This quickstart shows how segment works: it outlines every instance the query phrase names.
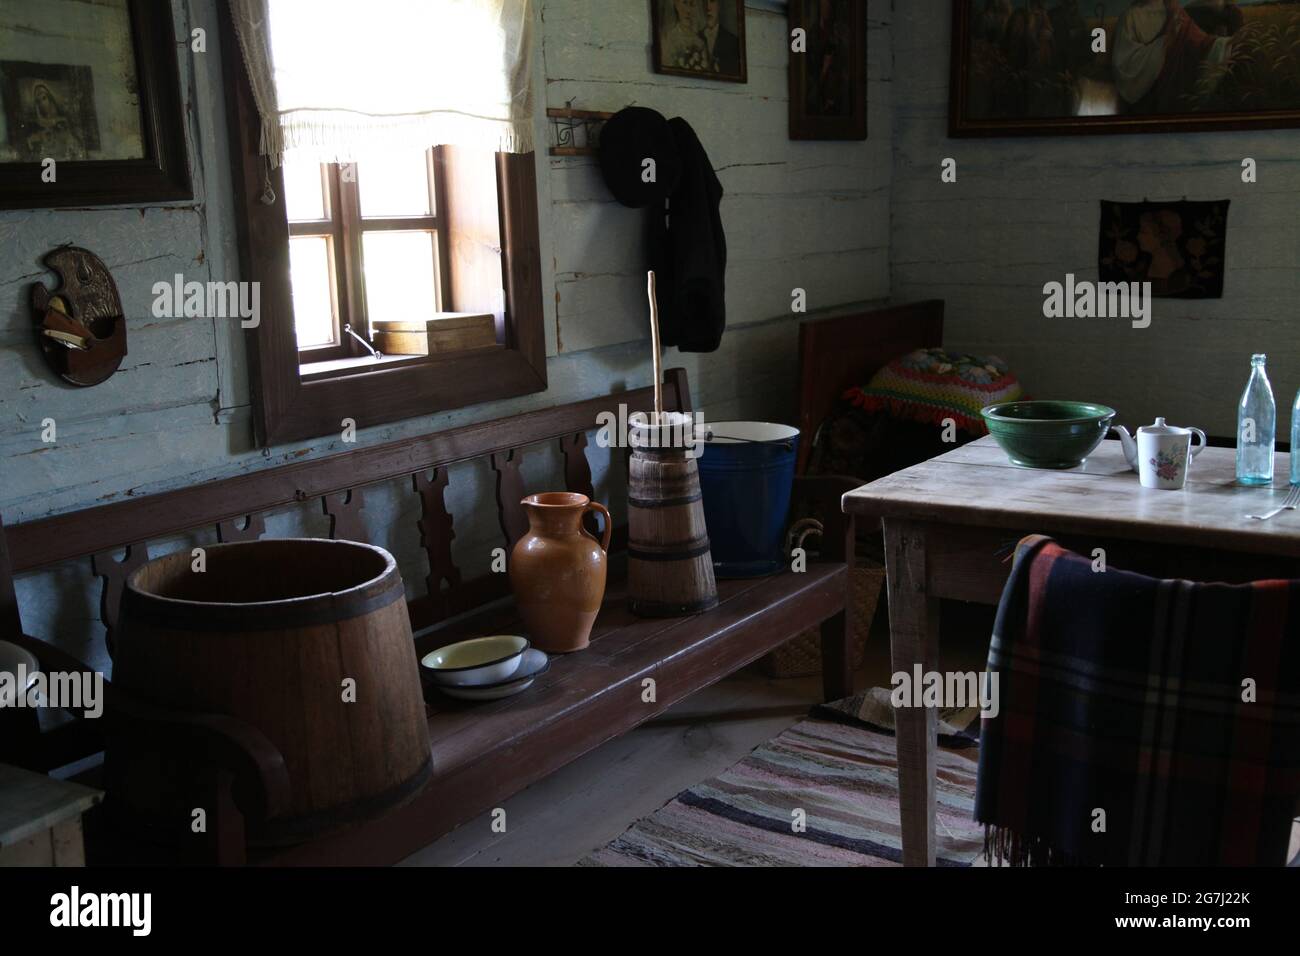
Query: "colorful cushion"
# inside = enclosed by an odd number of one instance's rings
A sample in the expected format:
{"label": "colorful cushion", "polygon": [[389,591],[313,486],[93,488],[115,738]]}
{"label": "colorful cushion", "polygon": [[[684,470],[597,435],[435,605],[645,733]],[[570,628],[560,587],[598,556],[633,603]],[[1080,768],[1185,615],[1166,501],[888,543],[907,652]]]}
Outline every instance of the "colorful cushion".
{"label": "colorful cushion", "polygon": [[994,403],[1019,399],[1023,394],[1020,384],[1001,359],[992,356],[982,357],[948,352],[940,347],[915,351],[892,361],[877,372],[866,386],[850,388],[843,396],[856,406],[871,411],[885,411],[895,417],[930,424],[941,424],[950,417],[958,427],[974,434],[987,434],[987,429],[979,413],[981,408]]}

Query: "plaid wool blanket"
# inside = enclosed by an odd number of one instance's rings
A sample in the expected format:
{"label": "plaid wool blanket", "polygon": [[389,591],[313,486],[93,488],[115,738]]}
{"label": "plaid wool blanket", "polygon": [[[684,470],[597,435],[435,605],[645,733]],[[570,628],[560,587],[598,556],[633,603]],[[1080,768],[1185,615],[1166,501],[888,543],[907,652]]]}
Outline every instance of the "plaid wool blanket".
{"label": "plaid wool blanket", "polygon": [[1115,569],[1094,572],[1093,562],[1039,535],[1022,539],[997,614],[987,667],[998,674],[999,711],[982,725],[975,818],[986,825],[986,856],[997,865],[1284,865],[1290,828],[1300,804],[1300,581],[1269,580],[1239,585],[1156,579]]}

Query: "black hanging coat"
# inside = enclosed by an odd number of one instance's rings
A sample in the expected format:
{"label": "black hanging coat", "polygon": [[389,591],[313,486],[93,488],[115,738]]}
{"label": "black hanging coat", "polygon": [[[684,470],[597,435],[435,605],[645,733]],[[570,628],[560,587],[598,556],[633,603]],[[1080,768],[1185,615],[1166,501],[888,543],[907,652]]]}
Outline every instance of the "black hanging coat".
{"label": "black hanging coat", "polygon": [[652,206],[649,242],[651,267],[655,272],[662,344],[690,352],[709,352],[717,350],[726,322],[725,295],[726,241],[720,217],[720,202],[724,192],[704,149],[691,126],[679,116],[668,121],[681,159],[681,175],[662,207]]}

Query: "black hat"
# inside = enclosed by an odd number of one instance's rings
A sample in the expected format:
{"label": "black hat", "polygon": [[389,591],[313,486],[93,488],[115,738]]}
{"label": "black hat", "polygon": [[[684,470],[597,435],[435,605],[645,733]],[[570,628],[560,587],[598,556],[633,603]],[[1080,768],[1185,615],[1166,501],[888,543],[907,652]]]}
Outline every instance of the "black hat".
{"label": "black hat", "polygon": [[[617,200],[625,206],[641,208],[663,200],[674,190],[681,175],[681,160],[674,137],[664,116],[654,110],[641,107],[626,107],[613,116],[601,130],[599,151],[601,167],[606,183]],[[654,160],[654,179],[649,182],[645,182],[646,159]]]}

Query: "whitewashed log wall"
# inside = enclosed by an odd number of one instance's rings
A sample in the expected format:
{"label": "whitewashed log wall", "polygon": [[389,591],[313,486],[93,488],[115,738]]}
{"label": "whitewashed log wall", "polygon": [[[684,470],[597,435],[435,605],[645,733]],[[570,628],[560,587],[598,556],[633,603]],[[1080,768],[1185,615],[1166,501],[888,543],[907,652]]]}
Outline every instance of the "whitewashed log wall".
{"label": "whitewashed log wall", "polygon": [[[196,195],[194,202],[126,209],[36,210],[0,213],[0,511],[8,523],[338,451],[344,446],[328,439],[263,450],[253,447],[243,342],[231,321],[152,318],[150,287],[160,279],[225,280],[238,277],[214,0],[173,0]],[[687,366],[697,403],[713,421],[732,416],[793,420],[796,320],[790,313],[791,289],[807,289],[810,310],[887,297],[889,291],[891,139],[889,3],[872,2],[869,64],[870,140],[864,143],[795,143],[787,140],[785,17],[756,9],[747,12],[749,83],[741,85],[659,76],[651,70],[649,5],[641,0],[537,0],[541,47],[536,71],[544,105],[611,110],[633,103],[687,118],[702,138],[727,192],[722,212],[729,240],[728,330],[719,353],[666,356],[666,363]],[[591,158],[552,158],[538,151],[550,383],[547,393],[366,430],[358,441],[378,442],[649,383],[641,214],[613,203]],[[30,283],[44,278],[40,256],[62,242],[85,245],[103,257],[116,278],[129,320],[129,354],[119,374],[91,391],[63,387],[46,369],[35,348],[28,302]],[[81,583],[84,567],[22,579],[26,628],[88,653],[97,631],[95,598]],[[457,516],[456,558],[470,574],[485,569],[496,541],[485,470],[470,466],[453,471],[448,503]],[[403,487],[369,494],[366,514],[376,542],[396,548],[409,582],[426,574],[411,533],[416,503]],[[324,533],[324,521],[315,509],[272,521],[270,533]],[[540,488],[558,480],[557,462],[538,454],[524,465],[528,484]],[[208,52],[191,55],[187,39],[194,26],[207,29]],[[617,505],[622,490],[602,472],[597,487]],[[58,442],[41,442],[41,421],[55,419]]]}

